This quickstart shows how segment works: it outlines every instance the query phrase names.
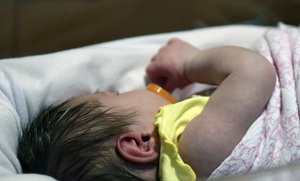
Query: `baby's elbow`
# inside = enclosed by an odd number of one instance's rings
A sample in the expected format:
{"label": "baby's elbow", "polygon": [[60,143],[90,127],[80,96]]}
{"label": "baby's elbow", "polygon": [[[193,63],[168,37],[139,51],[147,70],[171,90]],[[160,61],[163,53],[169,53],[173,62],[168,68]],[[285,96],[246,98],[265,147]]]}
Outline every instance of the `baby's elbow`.
{"label": "baby's elbow", "polygon": [[264,68],[264,72],[265,76],[264,74],[266,81],[267,86],[268,84],[268,89],[272,92],[273,92],[275,87],[276,81],[276,74],[275,67],[270,62],[266,60],[264,63],[265,63]]}
{"label": "baby's elbow", "polygon": [[276,73],[275,68],[271,62],[270,62],[264,57],[256,52],[251,51],[251,57],[250,54],[245,54],[245,59],[242,69],[244,76],[248,77],[247,79],[251,81],[253,86],[255,86],[260,95],[266,98],[270,98],[275,88],[276,80]]}
{"label": "baby's elbow", "polygon": [[262,85],[261,87],[263,88],[262,91],[263,91],[270,96],[271,96],[275,88],[276,80],[276,72],[275,68],[266,58],[262,57],[261,58],[260,60],[256,62],[255,69],[258,71],[255,71],[256,77],[258,80]]}

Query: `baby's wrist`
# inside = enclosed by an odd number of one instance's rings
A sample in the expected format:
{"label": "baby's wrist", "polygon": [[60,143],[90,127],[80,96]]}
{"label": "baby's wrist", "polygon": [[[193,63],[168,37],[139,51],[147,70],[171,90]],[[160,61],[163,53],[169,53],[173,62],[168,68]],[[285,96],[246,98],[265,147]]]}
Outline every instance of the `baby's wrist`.
{"label": "baby's wrist", "polygon": [[202,61],[202,58],[204,51],[200,50],[202,51],[199,50],[199,52],[194,54],[191,58],[186,61],[184,68],[184,73],[185,79],[189,82],[197,82],[197,71],[199,64],[200,61]]}
{"label": "baby's wrist", "polygon": [[183,75],[185,80],[188,82],[193,82],[191,75],[191,66],[193,59],[190,59],[186,61],[184,65]]}

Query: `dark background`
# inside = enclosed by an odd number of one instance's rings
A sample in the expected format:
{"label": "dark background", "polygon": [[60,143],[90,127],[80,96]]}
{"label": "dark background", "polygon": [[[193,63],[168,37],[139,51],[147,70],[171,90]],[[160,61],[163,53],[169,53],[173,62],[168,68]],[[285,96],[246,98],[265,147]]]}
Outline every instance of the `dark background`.
{"label": "dark background", "polygon": [[21,56],[46,53],[78,47],[126,37],[157,33],[183,30],[220,25],[235,24],[249,24],[275,26],[279,21],[293,25],[299,25],[300,21],[300,0],[187,0],[0,0],[0,58]]}

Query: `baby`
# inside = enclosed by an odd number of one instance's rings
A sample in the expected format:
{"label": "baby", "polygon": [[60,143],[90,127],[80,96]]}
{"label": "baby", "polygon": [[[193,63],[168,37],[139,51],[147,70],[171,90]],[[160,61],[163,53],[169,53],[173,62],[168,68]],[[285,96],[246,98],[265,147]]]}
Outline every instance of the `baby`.
{"label": "baby", "polygon": [[37,173],[50,175],[59,180],[168,180],[194,180],[198,177],[207,177],[228,157],[234,148],[240,141],[254,120],[261,114],[273,91],[275,83],[275,73],[272,66],[266,59],[255,52],[239,47],[227,46],[201,50],[179,39],[171,39],[152,59],[146,70],[147,76],[151,81],[160,85],[168,91],[172,91],[176,88],[182,88],[195,82],[219,85],[209,99],[201,97],[192,98],[173,104],[163,96],[158,95],[150,89],[144,90],[136,90],[124,93],[104,92],[74,98],[57,105],[50,106],[42,110],[24,131],[19,143],[18,154],[24,173]]}

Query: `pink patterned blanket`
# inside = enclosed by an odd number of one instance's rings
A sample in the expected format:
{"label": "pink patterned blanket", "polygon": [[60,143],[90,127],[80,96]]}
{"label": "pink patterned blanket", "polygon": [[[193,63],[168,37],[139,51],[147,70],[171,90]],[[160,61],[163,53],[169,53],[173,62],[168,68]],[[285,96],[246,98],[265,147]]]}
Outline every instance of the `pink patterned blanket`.
{"label": "pink patterned blanket", "polygon": [[236,147],[231,154],[211,175],[209,179],[227,175],[232,175],[250,172],[257,170],[271,168],[296,162],[300,160],[300,106],[300,32],[300,28],[292,27],[283,27],[269,30],[259,44],[258,51],[268,59],[275,67],[277,74],[277,80],[274,92],[269,102],[261,116],[255,121],[239,144]]}

